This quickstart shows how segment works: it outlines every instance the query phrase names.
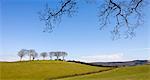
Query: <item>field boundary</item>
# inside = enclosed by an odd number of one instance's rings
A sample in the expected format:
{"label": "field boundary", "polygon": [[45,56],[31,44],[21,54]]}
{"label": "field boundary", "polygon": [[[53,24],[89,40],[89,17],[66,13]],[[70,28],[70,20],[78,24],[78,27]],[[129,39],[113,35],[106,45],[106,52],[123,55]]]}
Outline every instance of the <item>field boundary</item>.
{"label": "field boundary", "polygon": [[102,70],[91,72],[84,73],[78,74],[68,75],[64,76],[56,77],[45,79],[46,80],[55,80],[60,79],[73,77],[86,75],[97,73],[108,71],[115,69],[117,68],[112,68],[110,69]]}

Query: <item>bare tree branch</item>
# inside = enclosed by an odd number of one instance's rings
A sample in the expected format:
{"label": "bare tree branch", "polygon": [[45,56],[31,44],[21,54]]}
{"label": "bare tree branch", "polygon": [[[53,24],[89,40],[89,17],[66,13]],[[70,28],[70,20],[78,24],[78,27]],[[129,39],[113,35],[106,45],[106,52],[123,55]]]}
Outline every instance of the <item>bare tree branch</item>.
{"label": "bare tree branch", "polygon": [[[135,36],[135,29],[143,23],[142,11],[144,2],[146,0],[102,0],[104,1],[99,1],[99,3],[97,4],[103,4],[101,5],[103,6],[99,7],[100,11],[98,14],[99,14],[98,18],[99,16],[100,27],[101,25],[100,29],[102,29],[108,26],[112,28],[111,32],[113,37],[113,39],[117,39],[122,37],[123,36],[125,38],[129,38]],[[57,24],[59,24],[61,22],[62,18],[64,15],[73,16],[73,15],[76,11],[77,5],[77,0],[61,0],[59,5],[58,9],[51,9],[47,4],[43,12],[38,13],[40,14],[40,20],[45,22],[46,27],[44,28],[44,32],[52,32],[56,25]],[[94,1],[95,2],[93,3],[98,2],[98,0],[84,0],[88,3],[90,3]]]}
{"label": "bare tree branch", "polygon": [[102,29],[109,24],[111,24],[108,22],[110,18],[111,20],[112,24],[116,26],[112,27],[114,29],[111,32],[113,36],[113,39],[117,39],[121,37],[121,35],[125,35],[125,37],[123,38],[133,37],[135,34],[134,30],[141,24],[143,23],[142,18],[142,12],[141,10],[143,3],[144,0],[127,0],[129,1],[125,0],[106,0],[104,4],[102,4],[101,12],[99,13],[100,23],[101,27],[99,28]]}
{"label": "bare tree branch", "polygon": [[46,6],[44,11],[43,12],[39,12],[40,16],[40,20],[45,22],[46,28],[45,26],[44,32],[52,32],[55,27],[56,24],[59,24],[63,16],[65,15],[69,16],[69,17],[73,15],[73,14],[76,10],[76,0],[62,0],[64,1],[60,1],[59,8],[56,10],[52,10],[54,9],[49,8],[48,3]]}

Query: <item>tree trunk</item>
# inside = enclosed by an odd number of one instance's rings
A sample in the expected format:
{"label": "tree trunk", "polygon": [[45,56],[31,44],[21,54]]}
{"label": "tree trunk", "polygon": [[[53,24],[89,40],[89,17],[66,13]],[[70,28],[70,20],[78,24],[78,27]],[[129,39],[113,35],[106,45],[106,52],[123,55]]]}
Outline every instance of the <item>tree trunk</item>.
{"label": "tree trunk", "polygon": [[59,59],[58,55],[57,57],[57,61]]}
{"label": "tree trunk", "polygon": [[50,60],[52,60],[52,56],[50,56]]}
{"label": "tree trunk", "polygon": [[20,61],[22,61],[22,57],[20,57]]}
{"label": "tree trunk", "polygon": [[65,56],[61,56],[63,57],[63,62],[65,60],[64,57]]}
{"label": "tree trunk", "polygon": [[31,55],[29,55],[29,60],[31,60]]}

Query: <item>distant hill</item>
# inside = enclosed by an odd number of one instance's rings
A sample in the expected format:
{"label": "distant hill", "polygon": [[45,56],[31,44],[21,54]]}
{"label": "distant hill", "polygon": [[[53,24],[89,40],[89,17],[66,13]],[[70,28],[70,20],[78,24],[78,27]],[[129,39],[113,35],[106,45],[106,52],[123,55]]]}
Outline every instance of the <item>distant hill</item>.
{"label": "distant hill", "polygon": [[97,66],[105,66],[114,67],[118,67],[131,66],[141,65],[145,64],[149,64],[149,61],[147,60],[135,60],[133,61],[118,62],[95,62],[89,63],[89,64]]}

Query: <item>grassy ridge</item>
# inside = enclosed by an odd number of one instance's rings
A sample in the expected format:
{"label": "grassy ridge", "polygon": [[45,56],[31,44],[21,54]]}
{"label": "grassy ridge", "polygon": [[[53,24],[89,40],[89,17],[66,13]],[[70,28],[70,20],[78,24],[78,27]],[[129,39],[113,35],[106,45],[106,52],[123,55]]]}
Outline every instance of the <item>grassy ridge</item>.
{"label": "grassy ridge", "polygon": [[60,79],[58,80],[150,80],[150,65],[143,65],[141,66],[128,67],[113,69],[113,70],[100,73],[93,74],[89,75],[74,77],[70,78]]}
{"label": "grassy ridge", "polygon": [[96,67],[92,66],[91,66],[80,64],[68,62],[60,61],[31,61],[29,62],[0,62],[1,69],[0,72],[0,79],[3,80],[45,80],[53,78],[55,78],[63,76],[78,74],[86,73],[91,72],[107,69],[109,68]]}

